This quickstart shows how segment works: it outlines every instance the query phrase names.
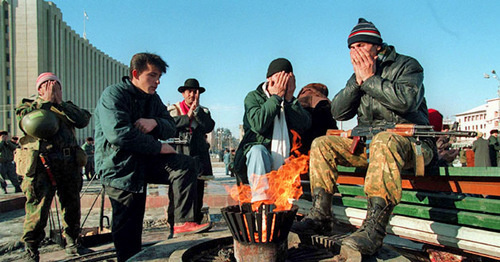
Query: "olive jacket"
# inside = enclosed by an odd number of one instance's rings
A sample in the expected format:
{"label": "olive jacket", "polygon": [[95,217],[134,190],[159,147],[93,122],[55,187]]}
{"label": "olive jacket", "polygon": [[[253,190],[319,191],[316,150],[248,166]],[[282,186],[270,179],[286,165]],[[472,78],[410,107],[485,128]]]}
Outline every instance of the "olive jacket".
{"label": "olive jacket", "polygon": [[[96,173],[100,175],[102,184],[133,193],[141,193],[145,190],[147,169],[149,161],[155,161],[150,157],[160,154],[161,148],[161,140],[165,140],[174,136],[176,132],[175,124],[157,93],[151,95],[143,92],[132,84],[127,76],[120,83],[107,87],[103,92],[100,98],[95,111],[95,161]],[[138,129],[134,127],[134,123],[141,118],[155,119],[158,125],[148,134],[144,134]]]}
{"label": "olive jacket", "polygon": [[[280,113],[282,98],[274,94],[268,98],[263,89],[263,82],[255,90],[248,93],[244,101],[245,111],[243,121],[244,136],[236,152],[234,165],[235,171],[241,181],[238,182],[248,183],[246,164],[246,154],[253,145],[263,145],[270,151],[273,132],[273,126],[275,117]],[[288,129],[296,131],[300,135],[310,128],[312,119],[310,115],[300,104],[298,100],[294,97],[291,102],[285,102],[284,107],[287,125]],[[293,136],[289,131],[290,144],[292,145]]]}

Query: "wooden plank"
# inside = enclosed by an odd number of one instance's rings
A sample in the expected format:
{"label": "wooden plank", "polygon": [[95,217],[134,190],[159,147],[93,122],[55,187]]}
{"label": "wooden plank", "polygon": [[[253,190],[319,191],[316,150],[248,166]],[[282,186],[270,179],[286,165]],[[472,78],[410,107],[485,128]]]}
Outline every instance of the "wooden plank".
{"label": "wooden plank", "polygon": [[[390,220],[389,224],[387,228],[387,232],[393,234],[403,237],[437,245],[454,247],[462,249],[469,252],[482,254],[496,258],[500,258],[500,233],[460,226],[452,225],[419,219],[406,217],[397,215],[393,215]],[[366,215],[366,211],[361,209],[340,207],[335,206],[333,210],[335,216],[339,221],[357,226],[360,226]]]}
{"label": "wooden plank", "polygon": [[[412,203],[420,205],[425,205],[434,207],[438,207],[450,209],[454,209],[500,214],[500,201],[497,199],[490,199],[486,198],[469,196],[462,194],[455,194],[439,193],[427,192],[404,190],[402,193],[401,203]],[[338,185],[337,187],[341,195],[364,196],[364,187],[356,185]]]}
{"label": "wooden plank", "polygon": [[[500,218],[498,215],[482,214],[470,212],[424,206],[409,205],[407,204],[401,203],[394,208],[393,213],[413,217],[427,219],[435,221],[446,222],[454,224],[472,226],[494,230],[500,230]],[[350,197],[343,196],[345,197],[334,197],[334,205],[366,209],[367,203],[366,199]]]}
{"label": "wooden plank", "polygon": [[[500,178],[485,178],[471,177],[466,179],[466,177],[425,177],[403,176],[402,183],[402,189],[423,190],[427,191],[450,192],[496,196],[500,196]],[[340,173],[337,182],[339,184],[364,185],[364,173]]]}
{"label": "wooden plank", "polygon": [[[427,174],[423,177],[437,176],[448,177],[480,177],[482,178],[487,177],[496,178],[500,178],[500,167],[439,167],[438,173],[431,174]],[[338,166],[338,171],[342,173],[366,173],[366,169],[362,168],[341,166]],[[411,170],[403,170],[403,175],[413,175]]]}

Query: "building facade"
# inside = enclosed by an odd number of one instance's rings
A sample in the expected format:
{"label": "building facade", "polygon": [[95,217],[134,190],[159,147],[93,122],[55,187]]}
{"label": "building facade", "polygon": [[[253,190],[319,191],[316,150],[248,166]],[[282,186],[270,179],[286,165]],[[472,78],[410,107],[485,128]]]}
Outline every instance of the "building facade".
{"label": "building facade", "polygon": [[[456,115],[456,121],[459,121],[460,130],[482,132],[485,136],[486,140],[489,136],[489,132],[493,129],[500,129],[499,123],[500,117],[499,113],[500,105],[500,98],[486,100],[486,104],[482,105],[462,113]],[[459,142],[468,144],[472,144],[475,138],[459,138]]]}
{"label": "building facade", "polygon": [[[23,98],[34,98],[37,93],[35,86],[37,76],[44,72],[52,72],[60,78],[63,90],[63,100],[69,100],[92,113],[104,88],[119,81],[121,77],[128,74],[128,66],[112,58],[92,45],[88,40],[83,38],[64,22],[61,11],[55,4],[41,0],[0,0],[1,4],[0,23],[2,35],[2,40],[0,44],[0,100],[0,128],[8,131],[14,135],[22,135],[14,111]],[[77,140],[83,142],[85,137],[93,136],[94,128],[94,123],[92,120],[88,127],[77,131]]]}

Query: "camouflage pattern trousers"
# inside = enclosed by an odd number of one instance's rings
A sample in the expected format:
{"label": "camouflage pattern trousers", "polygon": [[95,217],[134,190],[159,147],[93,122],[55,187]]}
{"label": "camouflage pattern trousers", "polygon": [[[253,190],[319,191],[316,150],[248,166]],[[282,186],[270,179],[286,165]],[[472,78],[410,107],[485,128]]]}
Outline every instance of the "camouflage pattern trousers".
{"label": "camouflage pattern trousers", "polygon": [[76,240],[80,233],[80,219],[81,215],[80,206],[80,198],[79,194],[82,186],[82,177],[77,166],[72,163],[69,164],[63,161],[52,161],[51,166],[53,177],[57,185],[53,186],[52,181],[40,160],[38,160],[35,174],[30,177],[25,177],[22,183],[22,189],[26,197],[25,209],[26,213],[23,229],[23,235],[21,240],[30,246],[38,247],[40,243],[45,237],[45,230],[53,198],[57,192],[62,217],[63,233],[67,242]]}
{"label": "camouflage pattern trousers", "polygon": [[[381,132],[374,136],[369,146],[369,164],[364,146],[358,146],[353,155],[348,151],[352,144],[352,139],[336,136],[323,136],[315,139],[312,144],[310,152],[310,163],[309,172],[312,192],[314,192],[314,188],[324,188],[326,192],[333,193],[337,192],[336,183],[338,176],[337,165],[353,167],[367,168],[364,188],[365,194],[369,197],[380,197],[397,205],[401,199],[402,189],[401,170],[415,167],[416,160],[415,147],[415,138],[411,137],[405,137],[389,132]],[[422,143],[422,153],[424,157],[424,161],[426,165],[433,159],[433,151],[426,143]]]}

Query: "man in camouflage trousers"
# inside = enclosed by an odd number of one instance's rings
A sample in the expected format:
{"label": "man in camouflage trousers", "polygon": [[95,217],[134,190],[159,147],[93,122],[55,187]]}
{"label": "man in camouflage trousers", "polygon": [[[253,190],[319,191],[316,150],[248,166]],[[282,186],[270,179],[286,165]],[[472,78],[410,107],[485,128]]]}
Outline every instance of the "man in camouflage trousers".
{"label": "man in camouflage trousers", "polygon": [[[80,232],[80,218],[81,214],[79,193],[82,185],[82,178],[79,171],[85,163],[75,136],[75,128],[84,128],[89,122],[91,115],[87,110],[81,109],[69,101],[62,101],[61,81],[53,73],[41,73],[38,78],[36,84],[38,95],[35,100],[23,99],[22,103],[16,108],[16,114],[20,121],[20,127],[26,135],[19,139],[20,150],[16,155],[16,162],[19,174],[24,176],[22,189],[26,197],[25,211],[26,211],[22,240],[25,244],[28,261],[39,261],[38,246],[45,236],[45,231],[52,201],[56,191],[59,199],[62,215],[63,232],[66,242],[66,254],[75,255],[81,252],[77,242]],[[42,111],[47,113],[40,118],[31,118],[39,122],[23,121],[28,117],[36,113],[41,115]],[[47,122],[51,113],[55,115],[53,124]],[[47,168],[42,162],[42,158],[47,161]],[[59,126],[52,130],[51,126]]]}
{"label": "man in camouflage trousers", "polygon": [[[369,161],[366,152],[367,146],[359,145],[354,153],[349,152],[353,139],[337,136],[322,136],[313,141],[310,153],[310,178],[313,195],[313,206],[307,217],[302,221],[293,225],[292,231],[304,234],[324,234],[330,232],[336,223],[332,213],[332,195],[337,192],[336,183],[338,176],[337,165],[367,168],[364,191],[368,199],[367,216],[361,227],[342,242],[342,250],[354,250],[365,255],[372,255],[382,246],[385,230],[394,206],[400,202],[402,193],[401,170],[416,167],[416,138],[405,137],[389,132],[381,132],[373,136],[369,146]],[[353,29],[347,40],[354,72],[344,88],[335,97],[332,102],[332,115],[337,120],[344,121],[352,118],[358,114],[358,127],[370,127],[392,123],[411,123],[421,125],[429,125],[426,102],[424,97],[423,70],[418,61],[410,57],[396,53],[394,47],[383,43],[379,31],[372,23],[360,18],[358,23]],[[434,157],[435,147],[432,140],[423,140],[420,147],[425,164],[429,164]]]}

